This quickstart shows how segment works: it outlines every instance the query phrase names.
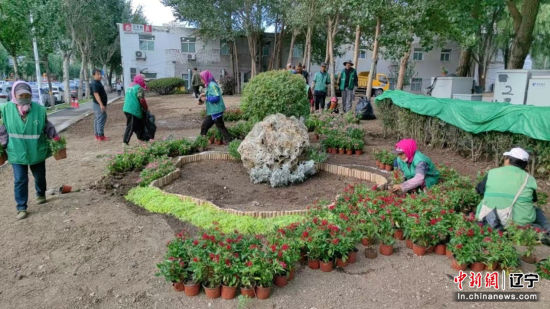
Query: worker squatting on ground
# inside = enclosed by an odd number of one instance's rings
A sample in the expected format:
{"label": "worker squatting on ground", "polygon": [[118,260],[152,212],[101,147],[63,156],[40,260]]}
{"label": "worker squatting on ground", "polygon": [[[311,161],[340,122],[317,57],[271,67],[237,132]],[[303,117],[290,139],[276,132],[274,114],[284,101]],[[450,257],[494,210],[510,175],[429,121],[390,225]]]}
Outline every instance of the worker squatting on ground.
{"label": "worker squatting on ground", "polygon": [[482,181],[477,185],[476,190],[483,198],[477,208],[476,215],[476,219],[495,228],[500,228],[505,226],[511,222],[521,226],[530,225],[540,228],[548,235],[550,235],[550,225],[541,209],[535,206],[537,199],[537,184],[535,178],[525,170],[528,164],[529,154],[521,148],[514,148],[509,151],[504,153],[504,163],[502,167],[491,169]]}
{"label": "worker squatting on ground", "polygon": [[409,192],[418,189],[428,188],[436,184],[439,178],[439,172],[429,157],[417,150],[417,145],[414,139],[403,139],[396,144],[394,151],[398,156],[393,165],[398,168],[403,173],[405,178],[405,182],[393,186],[392,191],[397,192]]}
{"label": "worker squatting on ground", "polygon": [[38,205],[46,202],[46,172],[45,161],[51,154],[48,139],[60,140],[53,124],[47,120],[46,108],[31,100],[32,94],[30,85],[22,81],[17,81],[12,88],[12,101],[4,105],[1,110],[1,116],[3,124],[0,128],[0,145],[7,150],[8,160],[12,165],[14,177],[14,191],[17,213],[17,220],[27,218],[28,188],[28,170],[29,166],[35,180],[35,187]]}

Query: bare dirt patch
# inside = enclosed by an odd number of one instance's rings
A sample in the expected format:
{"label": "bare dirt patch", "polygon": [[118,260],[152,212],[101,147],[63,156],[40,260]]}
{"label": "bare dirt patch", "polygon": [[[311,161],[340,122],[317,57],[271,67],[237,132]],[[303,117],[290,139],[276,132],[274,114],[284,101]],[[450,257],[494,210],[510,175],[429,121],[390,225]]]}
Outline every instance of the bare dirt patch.
{"label": "bare dirt patch", "polygon": [[228,161],[213,161],[196,162],[185,164],[182,168],[181,177],[163,189],[168,192],[192,196],[210,201],[220,207],[246,211],[257,211],[296,210],[303,209],[317,201],[330,201],[348,185],[361,182],[357,178],[343,177],[322,171],[303,183],[281,188],[273,188],[266,184],[253,184],[250,180],[248,174],[240,162]]}

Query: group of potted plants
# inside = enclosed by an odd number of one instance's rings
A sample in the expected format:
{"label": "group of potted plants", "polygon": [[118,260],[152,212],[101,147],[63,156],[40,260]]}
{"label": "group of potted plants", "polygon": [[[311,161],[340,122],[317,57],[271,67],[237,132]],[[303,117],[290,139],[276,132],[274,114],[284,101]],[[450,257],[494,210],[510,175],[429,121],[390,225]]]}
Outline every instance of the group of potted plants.
{"label": "group of potted plants", "polygon": [[214,127],[207,131],[207,136],[209,144],[223,145],[223,138],[221,132],[216,128]]}
{"label": "group of potted plants", "polygon": [[396,158],[396,155],[386,150],[382,150],[382,151],[375,152],[374,155],[376,162],[377,167],[382,170],[391,171],[393,170],[393,165]]}
{"label": "group of potted plants", "polygon": [[345,154],[350,155],[354,154],[361,155],[365,144],[364,139],[365,132],[361,127],[357,126],[351,118],[325,113],[311,115],[306,121],[306,126],[309,131],[314,131],[316,141],[322,136],[321,143],[328,153],[335,154]]}
{"label": "group of potted plants", "polygon": [[246,235],[236,232],[228,234],[221,233],[218,228],[204,233],[200,237],[192,238],[182,232],[173,240],[169,242],[165,260],[157,265],[159,270],[157,274],[173,284],[175,290],[184,291],[187,296],[195,296],[199,294],[202,286],[208,298],[216,298],[233,299],[237,294],[237,290],[240,286],[240,293],[247,297],[257,297],[264,300],[269,297],[274,284],[280,287],[285,286],[289,280],[293,279],[294,266],[299,259],[299,254],[295,245],[289,245],[281,240],[270,242],[263,237]]}
{"label": "group of potted plants", "polygon": [[341,154],[354,155],[352,154],[360,155],[363,153],[363,149],[365,144],[363,140],[350,138],[346,136],[333,135],[329,135],[322,141],[322,145],[324,146],[328,153],[333,154]]}

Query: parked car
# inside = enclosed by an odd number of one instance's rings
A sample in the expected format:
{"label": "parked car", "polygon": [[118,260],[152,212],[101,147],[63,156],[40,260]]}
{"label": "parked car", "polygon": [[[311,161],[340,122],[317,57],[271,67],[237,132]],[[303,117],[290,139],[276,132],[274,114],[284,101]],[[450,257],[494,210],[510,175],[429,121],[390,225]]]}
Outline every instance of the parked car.
{"label": "parked car", "polygon": [[[80,88],[76,85],[71,85],[70,88],[70,92],[71,98],[76,98],[78,94],[78,89]],[[86,87],[84,87],[82,94],[84,97],[86,94]]]}
{"label": "parked car", "polygon": [[5,103],[11,100],[11,94],[12,84],[14,83],[8,82],[4,82],[2,86],[0,86],[0,103]]}
{"label": "parked car", "polygon": [[[42,105],[46,107],[50,107],[55,105],[55,102],[50,102],[49,92],[45,89],[40,89],[36,86],[31,86],[32,94],[32,101]],[[40,100],[39,91],[41,92],[42,100],[41,102]]]}
{"label": "parked car", "polygon": [[[52,85],[52,92],[55,99],[55,103],[57,104],[60,103],[64,103],[64,93],[61,87],[54,85]],[[43,89],[48,93],[49,89],[48,87],[44,88]]]}

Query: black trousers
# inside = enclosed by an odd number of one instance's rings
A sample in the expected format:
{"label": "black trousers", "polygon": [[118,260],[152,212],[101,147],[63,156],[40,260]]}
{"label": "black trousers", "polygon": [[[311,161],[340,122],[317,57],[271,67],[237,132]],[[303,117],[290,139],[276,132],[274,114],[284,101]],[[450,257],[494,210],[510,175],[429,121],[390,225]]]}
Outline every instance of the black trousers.
{"label": "black trousers", "polygon": [[195,98],[199,98],[200,94],[200,86],[193,86],[193,91]]}
{"label": "black trousers", "polygon": [[128,144],[130,140],[133,133],[135,133],[137,138],[142,141],[147,141],[150,139],[144,134],[145,122],[144,118],[141,119],[131,114],[125,112],[127,123],[123,139],[124,144]]}
{"label": "black trousers", "polygon": [[325,108],[325,106],[326,92],[320,91],[316,91],[314,92],[315,102],[315,110],[319,110],[319,107],[324,110]]}
{"label": "black trousers", "polygon": [[212,116],[208,115],[204,118],[202,125],[201,126],[201,135],[206,136],[207,133],[210,128],[215,124],[217,128],[221,133],[223,137],[225,142],[229,142],[231,140],[231,136],[226,127],[223,120],[223,116],[220,117],[215,120],[212,120]]}

